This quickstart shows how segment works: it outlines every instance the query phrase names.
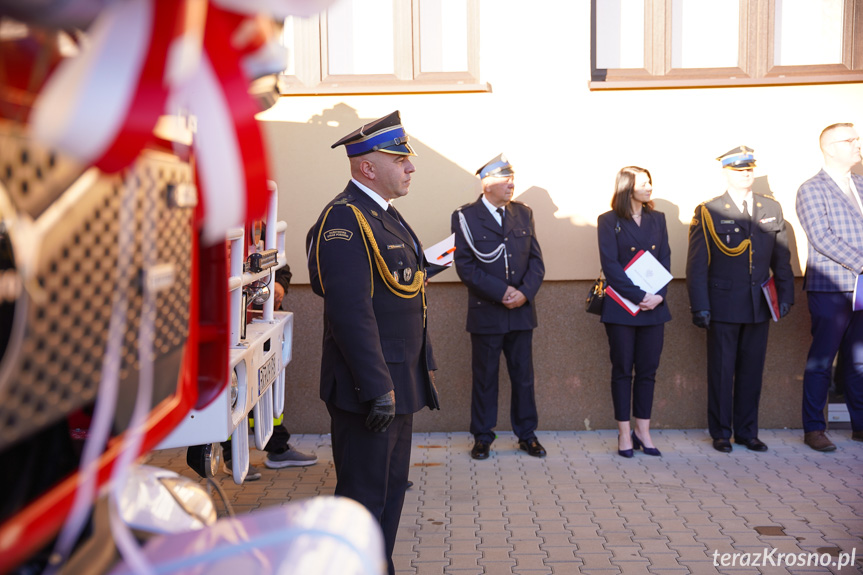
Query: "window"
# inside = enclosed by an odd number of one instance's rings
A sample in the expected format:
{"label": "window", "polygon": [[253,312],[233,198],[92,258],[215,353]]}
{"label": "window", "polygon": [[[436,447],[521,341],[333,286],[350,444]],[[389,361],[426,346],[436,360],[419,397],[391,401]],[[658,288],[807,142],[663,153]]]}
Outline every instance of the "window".
{"label": "window", "polygon": [[279,81],[282,95],[489,91],[489,86],[479,83],[479,0],[341,0],[319,16],[307,19],[289,18],[284,22],[283,41],[290,53],[287,66]]}
{"label": "window", "polygon": [[592,0],[592,20],[591,89],[657,88],[858,82],[863,81],[863,0],[675,0]]}

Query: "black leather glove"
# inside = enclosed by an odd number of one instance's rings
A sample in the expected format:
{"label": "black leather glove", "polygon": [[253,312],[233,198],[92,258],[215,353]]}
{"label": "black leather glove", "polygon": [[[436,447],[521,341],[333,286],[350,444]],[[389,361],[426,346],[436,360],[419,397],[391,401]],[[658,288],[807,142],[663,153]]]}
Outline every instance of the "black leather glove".
{"label": "black leather glove", "polygon": [[371,408],[365,423],[368,430],[375,432],[384,432],[392,422],[395,416],[395,392],[392,390],[372,400],[371,401]]}
{"label": "black leather glove", "polygon": [[693,311],[692,314],[692,323],[698,327],[708,329],[710,323],[711,315],[709,311]]}
{"label": "black leather glove", "polygon": [[780,301],[779,306],[779,314],[780,318],[785,316],[790,312],[791,306],[793,304],[787,303],[781,303]]}

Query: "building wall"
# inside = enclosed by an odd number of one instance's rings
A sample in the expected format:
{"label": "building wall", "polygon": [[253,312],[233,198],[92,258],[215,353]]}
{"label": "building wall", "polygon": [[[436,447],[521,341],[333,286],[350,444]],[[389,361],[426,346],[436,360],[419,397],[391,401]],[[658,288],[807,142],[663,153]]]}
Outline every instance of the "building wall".
{"label": "building wall", "polygon": [[[608,384],[607,342],[601,324],[582,310],[583,299],[599,268],[595,221],[609,206],[616,171],[629,164],[647,167],[653,175],[656,205],[668,218],[674,280],[669,297],[675,319],[666,327],[666,345],[657,392],[655,422],[660,427],[705,427],[704,332],[691,326],[684,282],[688,222],[699,203],[724,192],[724,179],[715,157],[741,144],[754,148],[758,162],[756,191],[773,194],[784,208],[792,244],[792,266],[799,277],[805,265],[806,240],[795,215],[794,200],[798,186],[821,168],[818,133],[831,122],[850,121],[862,125],[863,84],[850,84],[740,88],[590,91],[590,3],[556,0],[535,4],[506,0],[481,1],[481,78],[492,86],[487,93],[286,97],[261,117],[269,142],[271,169],[280,191],[280,217],[289,224],[287,255],[295,276],[288,305],[297,314],[294,360],[287,370],[294,381],[288,396],[294,431],[324,431],[325,411],[316,391],[321,332],[321,302],[310,293],[305,265],[305,235],[325,204],[349,181],[348,164],[343,149],[330,150],[331,144],[358,126],[398,109],[418,155],[410,194],[396,204],[427,246],[448,236],[451,211],[480,194],[474,171],[502,151],[516,167],[516,198],[533,206],[548,273],[538,301],[541,325],[535,337],[537,385],[543,429],[581,429],[613,426]],[[436,277],[431,292],[431,329],[435,338],[444,408],[440,413],[421,413],[416,422],[420,430],[467,430],[469,409],[469,339],[464,330],[464,289],[452,269]],[[809,335],[805,297],[800,290],[791,316],[772,326],[762,405],[762,427],[799,426],[800,384]],[[499,420],[507,426],[508,416],[503,400]]]}
{"label": "building wall", "polygon": [[[725,183],[716,157],[741,144],[754,148],[758,161],[756,191],[771,191],[783,206],[796,240],[798,253],[805,254],[805,239],[799,231],[793,205],[797,187],[822,167],[817,137],[824,126],[844,120],[863,125],[863,83],[848,84],[735,88],[588,91],[590,71],[590,3],[553,0],[541,3],[542,10],[514,0],[484,0],[481,4],[480,66],[482,80],[492,85],[490,93],[285,97],[263,117],[271,155],[271,170],[281,190],[280,216],[290,224],[289,262],[304,260],[304,236],[325,203],[345,187],[349,167],[343,149],[330,150],[331,144],[360,125],[398,109],[419,156],[414,160],[417,169],[409,196],[398,201],[398,207],[428,246],[449,234],[449,214],[460,205],[474,200],[480,191],[475,170],[502,151],[516,167],[516,195],[537,209],[537,227],[545,252],[548,280],[587,279],[597,276],[598,258],[593,231],[597,216],[608,209],[615,175],[621,167],[632,164],[648,168],[654,177],[654,197],[677,229],[672,228],[673,274],[684,277],[686,228],[698,203],[722,193]],[[298,266],[295,282],[308,281],[304,270]],[[451,271],[441,279],[458,281]],[[806,263],[794,261],[796,273]]]}

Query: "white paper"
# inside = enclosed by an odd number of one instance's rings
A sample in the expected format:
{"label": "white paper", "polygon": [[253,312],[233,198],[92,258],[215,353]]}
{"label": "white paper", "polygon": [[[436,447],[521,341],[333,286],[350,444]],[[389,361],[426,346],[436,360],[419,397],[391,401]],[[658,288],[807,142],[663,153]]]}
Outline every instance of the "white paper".
{"label": "white paper", "polygon": [[863,280],[863,275],[858,275],[855,284],[855,286],[852,297],[852,311],[860,311],[863,307]]}
{"label": "white paper", "polygon": [[451,266],[453,262],[455,247],[455,234],[451,234],[443,240],[424,250],[426,258],[430,264],[445,266]]}
{"label": "white paper", "polygon": [[627,267],[625,272],[632,282],[647,293],[655,294],[666,285],[670,282],[673,277],[659,262],[651,253],[646,251]]}
{"label": "white paper", "polygon": [[[671,281],[673,277],[650,252],[642,252],[635,261],[631,262],[625,270],[626,274],[634,284],[649,294],[655,294]],[[637,315],[640,310],[638,305],[625,298],[608,286],[606,292],[612,292],[615,299],[630,311],[631,315]]]}

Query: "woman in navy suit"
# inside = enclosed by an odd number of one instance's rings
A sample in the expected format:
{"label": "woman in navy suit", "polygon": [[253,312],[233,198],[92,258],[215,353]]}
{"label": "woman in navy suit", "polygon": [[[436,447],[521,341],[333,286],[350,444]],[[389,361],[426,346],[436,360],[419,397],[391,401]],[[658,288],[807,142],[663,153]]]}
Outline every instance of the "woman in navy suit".
{"label": "woman in navy suit", "polygon": [[[605,326],[609,342],[612,371],[611,384],[615,418],[618,424],[618,453],[624,457],[632,457],[635,449],[643,447],[645,454],[657,456],[662,455],[652,442],[649,431],[655,379],[663,344],[664,326],[671,318],[665,299],[667,287],[655,294],[647,293],[629,279],[624,269],[639,251],[650,252],[665,268],[670,270],[670,250],[665,215],[655,209],[651,200],[652,180],[648,170],[629,165],[618,172],[611,204],[612,210],[598,216],[597,229],[601,265],[609,286],[620,295],[639,307],[636,315],[608,297],[604,298],[601,319]],[[634,420],[634,430],[630,426],[630,413]]]}

